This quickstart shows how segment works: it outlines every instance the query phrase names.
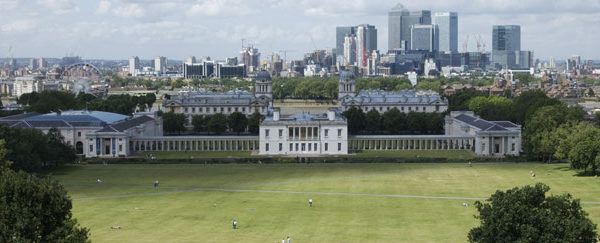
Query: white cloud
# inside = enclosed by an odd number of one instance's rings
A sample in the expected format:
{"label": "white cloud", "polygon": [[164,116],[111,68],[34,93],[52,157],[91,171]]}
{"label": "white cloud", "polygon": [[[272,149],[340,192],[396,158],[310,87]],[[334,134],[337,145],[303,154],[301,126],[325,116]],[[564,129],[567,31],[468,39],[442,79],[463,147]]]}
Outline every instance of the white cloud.
{"label": "white cloud", "polygon": [[111,6],[111,2],[109,1],[103,0],[102,2],[101,0],[96,9],[95,13],[98,14],[104,14],[109,12]]}
{"label": "white cloud", "polygon": [[249,2],[237,0],[208,0],[195,4],[190,7],[188,11],[186,12],[188,16],[198,16],[196,15],[205,16],[245,16],[250,14],[255,11],[250,7],[253,6],[247,3]]}
{"label": "white cloud", "polygon": [[144,8],[138,4],[136,3],[132,3],[130,4],[126,4],[122,6],[116,8],[112,11],[114,15],[121,17],[133,17],[138,18],[146,16],[146,12]]}
{"label": "white cloud", "polygon": [[1,25],[0,29],[4,32],[21,33],[30,31],[37,27],[37,23],[33,20],[29,19],[26,19],[22,20],[15,20],[2,25]]}
{"label": "white cloud", "polygon": [[61,15],[76,13],[80,11],[80,9],[77,4],[78,3],[74,0],[37,0],[37,3],[42,6],[51,9],[54,14]]}

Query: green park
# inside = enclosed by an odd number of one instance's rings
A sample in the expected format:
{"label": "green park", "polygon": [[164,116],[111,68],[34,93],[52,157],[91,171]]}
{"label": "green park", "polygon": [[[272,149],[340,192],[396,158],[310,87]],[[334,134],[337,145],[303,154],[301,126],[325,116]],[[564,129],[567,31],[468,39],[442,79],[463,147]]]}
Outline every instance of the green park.
{"label": "green park", "polygon": [[[50,172],[50,176],[65,186],[73,202],[73,215],[83,227],[90,229],[90,239],[95,242],[277,242],[288,236],[296,242],[465,242],[470,229],[479,224],[473,202],[487,198],[496,191],[529,185],[541,182],[551,187],[548,194],[557,195],[568,193],[581,200],[581,205],[595,224],[600,223],[600,182],[596,177],[580,176],[566,164],[524,163],[503,162],[495,163],[425,163],[378,163],[375,157],[372,163],[353,164],[349,163],[331,164],[314,163],[302,164],[170,164],[142,165],[120,164],[96,165],[72,165]],[[237,230],[232,229],[232,219],[238,222]],[[312,208],[308,203],[309,198],[313,200]],[[159,187],[152,185],[158,179]],[[532,170],[537,176],[531,177]]]}

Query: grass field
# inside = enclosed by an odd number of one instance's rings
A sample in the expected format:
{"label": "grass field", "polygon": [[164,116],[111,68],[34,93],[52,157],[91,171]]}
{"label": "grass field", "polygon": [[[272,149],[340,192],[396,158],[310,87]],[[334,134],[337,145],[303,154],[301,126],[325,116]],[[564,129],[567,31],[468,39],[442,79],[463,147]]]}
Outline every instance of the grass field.
{"label": "grass field", "polygon": [[[472,159],[476,156],[471,152],[466,150],[399,150],[394,151],[390,150],[388,151],[364,151],[357,153],[348,155],[345,157],[373,158],[381,157],[388,158],[405,158],[409,159],[420,158],[436,158],[459,159]],[[247,151],[196,151],[190,152],[169,151],[165,152],[148,152],[142,153],[137,157],[145,157],[149,154],[151,154],[158,159],[189,159],[192,157],[197,159],[200,158],[252,158],[269,157],[265,156],[251,155],[251,152]],[[337,157],[343,157],[345,156],[334,156]]]}
{"label": "grass field", "polygon": [[[568,164],[504,163],[476,163],[471,167],[461,164],[276,164],[252,165],[248,164],[218,165],[101,165],[69,166],[52,175],[65,185],[73,199],[73,214],[81,224],[91,229],[91,239],[95,242],[280,242],[283,237],[290,236],[294,242],[464,242],[469,229],[478,224],[473,216],[476,212],[473,206],[463,207],[462,202],[472,203],[478,198],[486,198],[496,190],[540,182],[547,183],[555,194],[568,192],[584,201],[584,207],[595,223],[600,223],[600,178],[575,176],[575,172],[568,169]],[[232,219],[238,220],[238,230],[231,230]],[[161,186],[157,189],[152,187],[153,180],[159,180]],[[531,169],[537,174],[536,179],[528,176]],[[308,199],[313,199],[314,207],[308,207]],[[112,230],[110,226],[121,226],[122,230]],[[98,178],[104,180],[100,185],[94,181]]]}

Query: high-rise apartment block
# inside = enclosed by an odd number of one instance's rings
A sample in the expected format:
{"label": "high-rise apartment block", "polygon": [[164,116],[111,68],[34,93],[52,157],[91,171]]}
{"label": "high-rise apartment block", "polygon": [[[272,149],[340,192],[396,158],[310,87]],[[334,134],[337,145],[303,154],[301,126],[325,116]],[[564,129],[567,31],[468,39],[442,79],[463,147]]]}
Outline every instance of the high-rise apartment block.
{"label": "high-rise apartment block", "polygon": [[158,56],[160,57],[156,57],[154,61],[155,71],[159,77],[160,76],[163,75],[167,70],[167,58],[163,56]]}
{"label": "high-rise apartment block", "polygon": [[134,56],[129,59],[129,74],[132,76],[136,76],[140,69],[140,61],[138,57],[136,56]]}
{"label": "high-rise apartment block", "polygon": [[388,46],[389,50],[413,50],[411,46],[411,34],[413,25],[432,25],[431,16],[431,11],[426,10],[410,12],[403,5],[399,4],[388,13]]}

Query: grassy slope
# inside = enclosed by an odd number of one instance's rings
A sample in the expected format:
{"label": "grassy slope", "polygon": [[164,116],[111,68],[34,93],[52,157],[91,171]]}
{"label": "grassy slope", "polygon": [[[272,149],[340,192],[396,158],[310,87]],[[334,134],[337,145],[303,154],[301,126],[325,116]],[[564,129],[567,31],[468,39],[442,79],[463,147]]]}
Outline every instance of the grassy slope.
{"label": "grassy slope", "polygon": [[[476,212],[473,207],[461,207],[462,202],[474,202],[469,200],[430,199],[308,194],[290,194],[261,192],[175,191],[201,187],[235,187],[250,190],[281,190],[301,192],[335,192],[470,197],[487,197],[496,190],[540,182],[550,185],[553,193],[569,192],[583,201],[600,201],[600,179],[590,177],[576,177],[567,165],[523,164],[476,164],[471,168],[463,164],[367,164],[203,165],[102,165],[70,167],[53,175],[67,186],[73,198],[139,194],[143,196],[74,201],[74,215],[85,226],[91,227],[93,242],[199,242],[241,241],[246,242],[277,242],[289,234],[296,242],[321,242],[326,241],[343,242],[388,242],[392,241],[423,242],[464,242],[469,229],[478,223],[473,217]],[[600,206],[592,204],[584,204],[595,223],[600,223]],[[239,223],[239,230],[232,231],[230,223],[235,218]],[[162,188],[152,189],[152,182],[158,178]],[[314,201],[314,208],[308,208],[307,201],[311,197]],[[535,170],[537,178],[533,179],[529,176],[529,170]],[[121,225],[123,230],[110,230],[112,225]],[[97,177],[104,181],[100,186],[95,183]]]}

